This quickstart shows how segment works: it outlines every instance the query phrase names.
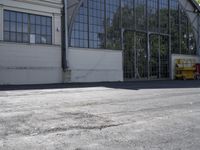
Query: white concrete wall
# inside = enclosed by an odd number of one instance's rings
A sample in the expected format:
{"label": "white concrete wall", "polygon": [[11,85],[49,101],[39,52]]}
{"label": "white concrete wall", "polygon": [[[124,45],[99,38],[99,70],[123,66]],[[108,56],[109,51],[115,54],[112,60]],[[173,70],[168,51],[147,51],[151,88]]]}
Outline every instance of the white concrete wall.
{"label": "white concrete wall", "polygon": [[172,79],[175,79],[175,74],[176,70],[175,66],[176,68],[175,64],[177,59],[192,59],[196,60],[197,63],[200,63],[200,57],[196,56],[187,55],[173,54],[172,53],[171,60],[172,63],[170,64],[172,65],[171,67],[172,71],[171,69],[171,75]]}
{"label": "white concrete wall", "polygon": [[62,81],[61,55],[61,50],[60,46],[46,46],[38,45],[22,44],[0,43],[0,84],[32,84],[53,83],[61,83]]}
{"label": "white concrete wall", "polygon": [[69,64],[71,71],[71,82],[93,82],[114,81],[123,81],[123,76],[122,57],[122,51],[111,50],[95,49],[85,49],[73,48],[69,48]]}

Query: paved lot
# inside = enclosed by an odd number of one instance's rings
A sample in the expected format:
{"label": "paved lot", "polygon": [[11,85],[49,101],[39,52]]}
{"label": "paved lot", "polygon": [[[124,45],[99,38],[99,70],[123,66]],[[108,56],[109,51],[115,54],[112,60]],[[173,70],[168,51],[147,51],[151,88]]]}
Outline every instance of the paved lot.
{"label": "paved lot", "polygon": [[147,82],[111,83],[94,84],[66,85],[33,86],[29,87],[24,86],[12,87],[0,87],[0,150],[200,150],[200,81],[192,81],[150,81]]}

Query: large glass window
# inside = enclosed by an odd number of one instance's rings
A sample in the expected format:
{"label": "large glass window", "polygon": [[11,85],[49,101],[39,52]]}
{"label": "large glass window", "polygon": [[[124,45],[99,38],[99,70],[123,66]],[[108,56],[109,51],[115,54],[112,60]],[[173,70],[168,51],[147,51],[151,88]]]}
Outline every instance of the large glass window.
{"label": "large glass window", "polygon": [[146,4],[146,0],[135,0],[135,6],[136,4],[135,8],[136,20],[136,25],[137,29],[142,30],[146,30],[147,17],[146,14],[147,14],[146,11],[146,7],[147,9]]}
{"label": "large glass window", "polygon": [[192,24],[183,8],[182,7],[179,3],[178,0],[170,0],[170,13],[171,31],[171,45],[172,53],[179,54],[184,54],[195,55],[196,53],[196,46],[194,30],[192,26]]}
{"label": "large glass window", "polygon": [[110,0],[106,0],[106,29],[107,33],[106,42],[106,48],[111,49],[121,49],[121,17],[120,0],[114,0],[116,1]]}
{"label": "large glass window", "polygon": [[181,13],[181,19],[180,21],[181,25],[180,23],[181,31],[181,53],[184,54],[188,54],[189,50],[188,52],[188,41],[187,43],[188,39],[188,20],[186,15],[184,11],[182,9],[181,11],[180,15]]}
{"label": "large glass window", "polygon": [[50,17],[36,15],[25,13],[12,11],[6,10],[4,12],[4,41],[10,42],[25,43],[47,44],[52,44],[52,18]]}
{"label": "large glass window", "polygon": [[70,46],[74,47],[89,48],[99,48],[116,49],[120,49],[121,47],[121,32],[120,11],[121,13],[120,6],[120,0],[114,0],[116,1],[110,0],[85,0],[83,4],[81,6],[79,10],[79,12],[75,19],[75,21],[72,29],[71,36]]}
{"label": "large glass window", "polygon": [[134,15],[134,1],[132,0],[122,0],[122,27],[126,29],[134,29],[134,18],[135,20]]}
{"label": "large glass window", "polygon": [[149,25],[149,30],[154,31],[158,31],[159,27],[158,29],[158,0],[149,0],[148,3],[148,11]]}
{"label": "large glass window", "polygon": [[104,48],[105,46],[105,34],[104,17],[105,13],[104,9],[104,0],[89,0],[89,33],[89,47],[94,48]]}
{"label": "large glass window", "polygon": [[189,48],[188,46],[189,50],[189,54],[195,55],[196,53],[196,48],[197,50],[196,43],[195,36],[192,25],[190,23],[188,26],[188,44]]}
{"label": "large glass window", "polygon": [[163,33],[168,33],[169,29],[169,6],[168,8],[169,4],[169,0],[160,0],[160,31]]}
{"label": "large glass window", "polygon": [[178,53],[176,54],[180,53],[179,42],[179,8],[178,1],[176,0],[171,0],[170,3],[170,11],[171,17],[170,15],[171,29],[171,41],[172,53]]}
{"label": "large glass window", "polygon": [[77,47],[88,48],[89,44],[89,35],[88,33],[89,29],[88,31],[89,26],[87,25],[89,25],[88,20],[88,3],[86,0],[81,6],[79,10],[79,12],[76,18],[75,17],[75,22],[72,30],[71,37],[71,43],[70,43],[72,47]]}
{"label": "large glass window", "polygon": [[147,33],[159,35],[164,35],[169,37],[172,39],[165,40],[167,44],[171,43],[170,47],[172,53],[183,54],[196,54],[196,41],[195,36],[196,34],[190,19],[189,18],[182,5],[180,5],[178,0],[85,0],[82,4],[78,11],[77,15],[72,24],[71,31],[69,32],[71,37],[70,40],[70,46],[74,47],[91,48],[118,49],[122,49],[122,39],[125,39],[127,37],[121,37],[125,35],[122,31],[127,32],[127,31],[143,33],[147,35]]}

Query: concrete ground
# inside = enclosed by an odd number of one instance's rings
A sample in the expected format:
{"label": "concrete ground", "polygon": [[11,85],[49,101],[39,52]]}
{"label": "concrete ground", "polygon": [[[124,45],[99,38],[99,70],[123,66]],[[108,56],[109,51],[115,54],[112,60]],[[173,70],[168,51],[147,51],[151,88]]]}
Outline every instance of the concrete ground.
{"label": "concrete ground", "polygon": [[28,86],[8,86],[0,87],[0,150],[200,150],[200,81],[148,81],[146,82],[111,83],[91,84],[52,85]]}

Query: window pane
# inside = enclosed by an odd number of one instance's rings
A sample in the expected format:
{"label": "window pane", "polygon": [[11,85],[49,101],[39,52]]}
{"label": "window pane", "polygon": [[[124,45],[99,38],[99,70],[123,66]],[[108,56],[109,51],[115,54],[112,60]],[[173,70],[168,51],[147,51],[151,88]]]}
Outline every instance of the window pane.
{"label": "window pane", "polygon": [[37,25],[36,28],[36,34],[40,34],[41,33],[41,29],[40,25]]}
{"label": "window pane", "polygon": [[47,27],[47,35],[51,35],[52,33],[51,27]]}
{"label": "window pane", "polygon": [[46,17],[42,17],[42,25],[46,25]]}
{"label": "window pane", "polygon": [[17,23],[17,32],[22,32],[22,23]]}
{"label": "window pane", "polygon": [[16,23],[15,22],[11,22],[10,25],[10,31],[11,31],[15,32],[16,30]]}
{"label": "window pane", "polygon": [[4,31],[9,31],[9,29],[10,23],[6,21],[4,21]]}
{"label": "window pane", "polygon": [[42,43],[40,41],[41,37],[38,35],[36,35],[36,42],[37,44]]}
{"label": "window pane", "polygon": [[10,15],[9,11],[4,11],[4,20],[10,20],[10,18],[9,13]]}
{"label": "window pane", "polygon": [[41,23],[41,17],[40,16],[36,16],[36,24],[40,25]]}
{"label": "window pane", "polygon": [[29,39],[28,34],[23,34],[23,42],[27,43],[28,41],[29,43]]}
{"label": "window pane", "polygon": [[15,32],[11,32],[10,37],[10,39],[12,42],[16,42],[16,33]]}
{"label": "window pane", "polygon": [[4,32],[4,39],[5,41],[9,41],[9,32]]}
{"label": "window pane", "polygon": [[36,26],[35,25],[31,25],[30,28],[30,32],[31,34],[35,34],[37,32],[35,31],[36,29],[35,30]]}
{"label": "window pane", "polygon": [[41,38],[41,42],[42,44],[46,44],[47,42],[46,36],[42,36]]}
{"label": "window pane", "polygon": [[48,26],[52,26],[52,22],[50,17],[47,17],[47,24]]}
{"label": "window pane", "polygon": [[23,14],[23,21],[24,23],[28,23],[28,14]]}
{"label": "window pane", "polygon": [[23,31],[24,33],[28,33],[28,24],[23,24]]}
{"label": "window pane", "polygon": [[52,37],[51,36],[47,36],[47,44],[51,44],[52,42]]}
{"label": "window pane", "polygon": [[22,22],[22,13],[17,13],[17,22]]}
{"label": "window pane", "polygon": [[31,24],[35,24],[35,16],[34,15],[30,15],[30,22]]}
{"label": "window pane", "polygon": [[14,12],[10,12],[10,20],[12,21],[16,21],[16,13]]}
{"label": "window pane", "polygon": [[146,13],[146,0],[136,0],[136,4],[135,8],[136,6],[135,10],[136,9],[135,13],[136,17],[136,27],[141,30],[145,30],[146,26],[146,20],[147,22],[146,16],[147,18]]}
{"label": "window pane", "polygon": [[22,42],[22,33],[17,33],[17,42]]}
{"label": "window pane", "polygon": [[46,30],[46,26],[42,26],[42,34],[45,35],[46,35],[47,31]]}

